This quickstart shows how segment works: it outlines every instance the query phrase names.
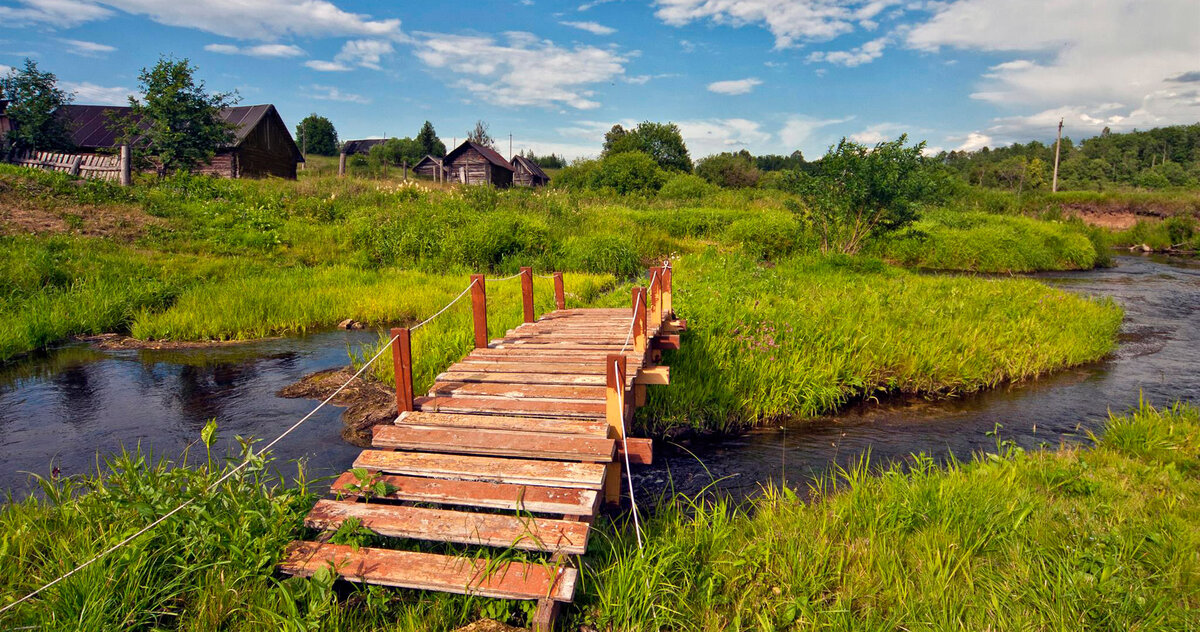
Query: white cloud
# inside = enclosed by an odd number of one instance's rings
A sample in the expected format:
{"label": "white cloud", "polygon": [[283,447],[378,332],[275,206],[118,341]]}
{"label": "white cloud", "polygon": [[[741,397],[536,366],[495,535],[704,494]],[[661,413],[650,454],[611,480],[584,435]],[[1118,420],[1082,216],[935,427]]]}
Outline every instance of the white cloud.
{"label": "white cloud", "polygon": [[560,24],[586,31],[593,34],[602,36],[614,34],[617,29],[602,25],[596,22],[588,21],[562,21]]}
{"label": "white cloud", "polygon": [[71,28],[90,21],[107,18],[112,12],[92,2],[83,0],[18,0],[19,6],[0,6],[0,25],[21,26],[37,23],[41,23],[63,28]]}
{"label": "white cloud", "polygon": [[303,64],[308,68],[322,72],[342,72],[351,70],[351,68],[341,63],[331,61],[317,60],[308,60]]}
{"label": "white cloud", "polygon": [[583,12],[600,5],[609,3],[619,0],[591,0],[593,1],[579,5],[577,10]]}
{"label": "white cloud", "polygon": [[316,84],[312,84],[305,94],[312,99],[353,103],[360,104],[367,104],[372,103],[370,99],[357,94],[342,92],[338,87]]}
{"label": "white cloud", "polygon": [[274,44],[266,44],[242,47],[228,44],[209,44],[203,48],[207,51],[221,54],[234,55],[242,55],[266,58],[280,58],[301,56],[305,54],[304,50],[294,45]]}
{"label": "white cloud", "polygon": [[849,67],[853,67],[868,63],[882,56],[884,50],[888,43],[888,37],[883,37],[865,43],[848,51],[817,51],[810,54],[807,58],[807,62],[824,62]]}
{"label": "white cloud", "polygon": [[334,62],[346,65],[355,65],[376,70],[381,70],[380,64],[382,57],[394,53],[394,48],[390,42],[381,40],[352,40],[345,43],[342,49],[334,58]]}
{"label": "white cloud", "polygon": [[732,95],[740,95],[749,93],[756,87],[762,84],[761,80],[752,77],[738,80],[733,80],[719,81],[708,84],[707,89],[711,92],[719,94]]}
{"label": "white cloud", "polygon": [[0,77],[3,77],[16,70],[15,68],[0,63]]}
{"label": "white cloud", "polygon": [[996,141],[1017,140],[1030,133],[1048,136],[1060,115],[1093,132],[1107,125],[1116,130],[1189,122],[1200,119],[1200,102],[1195,91],[1169,82],[1172,77],[1197,69],[1200,58],[1200,37],[1196,37],[1196,25],[1200,23],[1200,5],[1193,0],[1163,0],[1152,3],[1135,0],[1062,0],[1051,4],[1038,0],[1011,0],[1002,4],[983,0],[961,0],[936,6],[932,18],[906,32],[907,46],[927,52],[947,48],[1012,54],[1012,58],[992,66],[981,78],[972,98],[1008,108],[1030,108],[1036,113],[998,118],[986,132]]}
{"label": "white cloud", "polygon": [[856,23],[874,26],[873,19],[886,7],[898,4],[898,0],[852,0],[841,2],[834,0],[791,0],[785,3],[774,0],[656,0],[656,16],[669,25],[682,26],[695,21],[709,20],[714,23],[736,27],[761,24],[767,28],[775,38],[775,47],[779,49],[793,47],[808,41],[823,41],[853,31]]}
{"label": "white cloud", "polygon": [[947,137],[947,140],[954,141],[962,141],[960,145],[954,150],[958,151],[974,151],[984,147],[993,146],[993,138],[987,135],[979,132],[971,132],[965,137]]}
{"label": "white cloud", "polygon": [[136,94],[135,90],[123,87],[107,87],[88,82],[74,82],[64,81],[60,83],[64,90],[70,93],[74,93],[75,100],[81,104],[96,105],[128,105],[128,96]]}
{"label": "white cloud", "polygon": [[766,145],[772,140],[772,134],[763,130],[760,123],[740,118],[726,119],[678,120],[677,124],[693,159],[697,159],[712,154],[731,151],[737,151],[744,148],[752,149]]}
{"label": "white cloud", "polygon": [[874,145],[881,142],[890,141],[895,139],[909,130],[908,126],[892,123],[880,123],[869,126],[865,129],[855,133],[849,134],[847,138],[855,142],[866,145]]}
{"label": "white cloud", "polygon": [[811,151],[815,148],[811,145],[816,139],[814,138],[818,130],[829,126],[851,121],[852,117],[833,119],[818,119],[801,115],[789,117],[779,133],[779,138],[785,150],[789,152],[796,149]]}
{"label": "white cloud", "polygon": [[68,46],[67,52],[78,55],[88,57],[96,57],[118,50],[112,46],[89,41],[69,39],[59,39],[58,41]]}
{"label": "white cloud", "polygon": [[502,43],[489,36],[420,33],[415,52],[418,58],[432,68],[461,75],[456,85],[485,101],[504,106],[524,106],[535,105],[549,107],[565,105],[578,109],[592,109],[601,105],[594,98],[594,93],[588,86],[609,81],[622,77],[628,57],[612,47],[578,46],[566,48],[528,33],[511,32],[505,34],[507,42]]}

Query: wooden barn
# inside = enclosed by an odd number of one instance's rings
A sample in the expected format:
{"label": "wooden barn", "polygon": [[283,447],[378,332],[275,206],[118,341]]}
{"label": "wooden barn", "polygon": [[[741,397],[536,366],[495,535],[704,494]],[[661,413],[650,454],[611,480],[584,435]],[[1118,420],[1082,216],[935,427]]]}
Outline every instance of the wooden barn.
{"label": "wooden barn", "polygon": [[[197,168],[194,172],[232,178],[254,178],[271,176],[292,179],[296,178],[297,164],[305,160],[273,104],[227,107],[220,114],[222,119],[234,125],[234,139],[232,143],[218,149],[212,161]],[[115,149],[119,134],[109,124],[111,115],[128,115],[129,107],[86,105],[67,105],[59,108],[59,115],[67,119],[73,142],[80,151],[89,152]]]}
{"label": "wooden barn", "polygon": [[549,181],[549,177],[537,164],[525,157],[518,154],[512,158],[512,165],[514,172],[513,181],[515,185],[533,187],[543,186],[547,185]]}
{"label": "wooden barn", "polygon": [[441,181],[445,179],[445,171],[442,165],[442,161],[430,155],[427,155],[413,166],[413,172],[417,175],[429,178],[437,181]]}
{"label": "wooden barn", "polygon": [[513,184],[514,171],[512,165],[493,149],[471,141],[466,141],[445,156],[443,164],[448,181],[469,184],[491,184],[497,187],[507,187]]}
{"label": "wooden barn", "polygon": [[389,139],[385,138],[375,138],[371,139],[365,139],[349,140],[344,142],[340,153],[347,155],[368,155],[371,149],[376,146],[384,143]]}

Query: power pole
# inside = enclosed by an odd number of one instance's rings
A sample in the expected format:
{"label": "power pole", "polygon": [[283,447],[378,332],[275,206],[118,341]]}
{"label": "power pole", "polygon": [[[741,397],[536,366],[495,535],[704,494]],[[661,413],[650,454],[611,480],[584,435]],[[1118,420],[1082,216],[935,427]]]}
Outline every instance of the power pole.
{"label": "power pole", "polygon": [[509,150],[510,158],[510,162],[513,156],[513,137],[511,133],[510,134],[510,152]]}
{"label": "power pole", "polygon": [[1063,124],[1063,119],[1060,118],[1060,122],[1058,126],[1058,131],[1056,143],[1052,187],[1052,192],[1057,192],[1057,187],[1059,164],[1061,141],[1061,135]]}

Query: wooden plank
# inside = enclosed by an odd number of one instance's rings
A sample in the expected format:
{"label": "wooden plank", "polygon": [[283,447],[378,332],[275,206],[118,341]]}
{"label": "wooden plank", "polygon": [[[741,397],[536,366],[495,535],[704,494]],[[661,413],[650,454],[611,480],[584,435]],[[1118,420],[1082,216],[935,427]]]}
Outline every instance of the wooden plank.
{"label": "wooden plank", "polygon": [[[591,352],[583,350],[541,350],[527,348],[523,349],[476,349],[461,360],[465,362],[519,361],[540,362],[556,364],[566,364],[603,363],[608,356],[615,353],[602,350]],[[640,367],[644,355],[631,351],[622,354]]]}
{"label": "wooden plank", "polygon": [[416,398],[416,409],[426,412],[441,412],[499,414],[529,416],[543,416],[585,418],[601,418],[604,414],[604,402],[595,403],[563,400],[489,398],[480,396],[476,397],[427,397]]}
{"label": "wooden plank", "polygon": [[629,452],[628,457],[631,465],[651,465],[653,461],[653,451],[652,440],[647,438],[638,438],[628,437],[623,441],[617,441],[617,459],[623,463],[625,456],[625,445],[628,445]]}
{"label": "wooden plank", "polygon": [[338,500],[319,500],[304,520],[306,527],[323,530],[336,530],[347,518],[357,518],[363,527],[381,536],[463,544],[580,555],[585,554],[590,527],[587,523],[527,516],[495,514]]}
{"label": "wooden plank", "polygon": [[516,459],[372,450],[364,450],[354,463],[354,467],[394,474],[458,480],[488,481],[498,483],[535,485],[589,489],[601,489],[604,466],[597,464]]}
{"label": "wooden plank", "polygon": [[439,382],[462,382],[512,384],[536,384],[559,385],[604,386],[604,376],[596,375],[546,374],[528,373],[509,373],[458,371],[448,371],[437,376],[435,380]]}
{"label": "wooden plank", "polygon": [[[394,490],[386,496],[372,498],[372,502],[385,501],[419,502],[573,516],[595,516],[599,496],[596,490],[508,484],[477,481],[461,481],[390,475],[378,475],[378,480],[391,486]],[[330,490],[339,497],[358,498],[358,492],[348,488],[359,483],[353,472],[345,472],[337,479]]]}
{"label": "wooden plank", "polygon": [[576,434],[607,437],[607,425],[602,422],[584,419],[544,417],[533,417],[422,412],[417,411],[402,414],[395,420],[397,425],[405,424],[453,428],[505,429],[560,434]]}
{"label": "wooden plank", "polygon": [[447,427],[404,425],[378,425],[373,428],[372,447],[446,453],[589,462],[610,462],[616,453],[615,442],[611,439],[581,435],[557,434],[518,430],[448,428]]}
{"label": "wooden plank", "polygon": [[295,541],[287,546],[280,568],[283,572],[308,578],[321,569],[332,569],[346,580],[361,583],[507,599],[530,600],[548,597],[556,601],[570,602],[573,598],[578,571],[569,567],[515,562],[502,562],[490,565],[487,560],[365,547],[354,548],[348,545]]}
{"label": "wooden plank", "polygon": [[517,398],[537,398],[563,400],[599,401],[604,399],[604,388],[600,386],[576,386],[518,383],[514,384],[442,381],[438,380],[428,393],[433,396],[483,396]]}
{"label": "wooden plank", "polygon": [[635,384],[646,385],[668,385],[670,381],[670,367],[666,365],[655,366],[642,368],[635,380]]}
{"label": "wooden plank", "polygon": [[452,371],[524,373],[559,374],[586,375],[604,375],[604,367],[602,363],[572,364],[555,364],[519,361],[510,362],[478,360],[480,361],[460,362],[453,365],[447,370]]}
{"label": "wooden plank", "polygon": [[664,335],[656,337],[653,341],[653,346],[655,349],[666,350],[677,350],[681,348],[679,335],[672,334],[670,335]]}

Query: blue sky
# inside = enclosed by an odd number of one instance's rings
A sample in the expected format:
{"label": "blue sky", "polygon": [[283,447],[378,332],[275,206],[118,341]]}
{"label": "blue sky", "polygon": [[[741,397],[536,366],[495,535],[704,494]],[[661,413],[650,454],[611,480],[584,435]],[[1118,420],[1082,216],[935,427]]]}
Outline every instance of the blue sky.
{"label": "blue sky", "polygon": [[244,104],[274,103],[290,126],[312,111],[330,117],[342,138],[413,135],[428,118],[448,144],[463,137],[476,119],[487,120],[503,152],[512,133],[514,148],[581,156],[598,154],[603,133],[615,122],[674,121],[680,125],[694,158],[725,150],[818,155],[844,135],[868,144],[907,133],[935,148],[957,149],[1052,137],[1059,118],[1065,119],[1065,133],[1080,139],[1108,127],[1118,130],[1200,121],[1200,3],[1193,0],[953,0],[944,2],[887,0],[838,2],[827,0],[513,0],[448,3],[309,0],[0,0],[0,73],[28,56],[55,73],[80,103],[120,103],[137,88],[137,73],[163,53],[191,59],[211,90],[237,90]]}

